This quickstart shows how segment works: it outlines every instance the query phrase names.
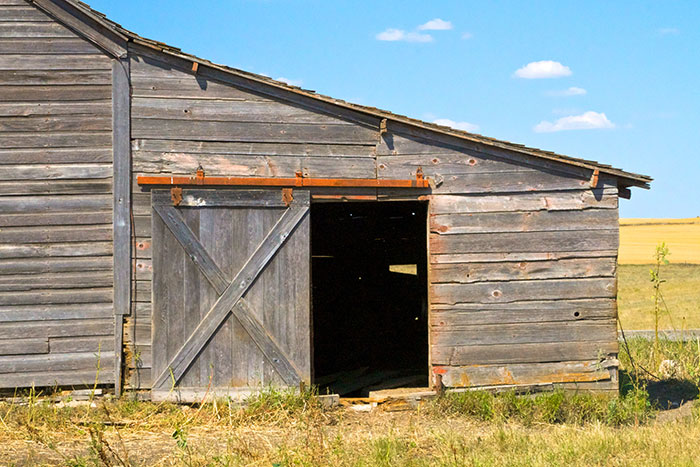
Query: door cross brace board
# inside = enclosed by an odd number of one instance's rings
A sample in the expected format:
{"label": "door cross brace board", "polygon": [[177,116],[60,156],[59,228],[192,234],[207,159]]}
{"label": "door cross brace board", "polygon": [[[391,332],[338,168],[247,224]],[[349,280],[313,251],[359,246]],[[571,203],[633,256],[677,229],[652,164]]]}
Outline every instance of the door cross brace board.
{"label": "door cross brace board", "polygon": [[281,349],[278,344],[255,316],[243,297],[255,280],[261,273],[294,229],[308,212],[308,192],[300,195],[301,200],[306,199],[307,203],[293,203],[283,214],[232,281],[229,281],[188,226],[176,208],[162,204],[153,204],[154,210],[159,216],[220,296],[189,337],[153,382],[153,389],[162,389],[171,377],[177,383],[212,336],[231,312],[234,315],[282,378],[288,385],[297,385],[302,379],[300,373]]}

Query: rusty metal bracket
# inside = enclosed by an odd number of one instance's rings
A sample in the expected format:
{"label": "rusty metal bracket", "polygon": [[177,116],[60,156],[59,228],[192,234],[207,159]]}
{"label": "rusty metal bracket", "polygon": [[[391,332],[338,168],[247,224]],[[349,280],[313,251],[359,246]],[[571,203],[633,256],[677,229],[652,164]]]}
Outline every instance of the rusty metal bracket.
{"label": "rusty metal bracket", "polygon": [[594,169],[594,170],[590,180],[590,184],[591,188],[593,188],[597,187],[599,179],[599,170],[598,168]]}
{"label": "rusty metal bracket", "polygon": [[282,188],[282,200],[285,204],[288,208],[289,207],[293,200],[293,189],[291,188]]}
{"label": "rusty metal bracket", "polygon": [[173,206],[177,206],[181,203],[182,199],[182,188],[180,187],[175,186],[171,188],[171,199],[173,202]]}
{"label": "rusty metal bracket", "polygon": [[193,62],[192,65],[192,71],[196,74],[198,72],[199,64],[198,62]]}
{"label": "rusty metal bracket", "polygon": [[379,132],[381,136],[387,132],[387,119],[385,118],[383,118],[380,123],[380,124]]}
{"label": "rusty metal bracket", "polygon": [[195,180],[196,184],[198,184],[203,185],[204,183],[205,173],[201,165],[199,165],[196,171]]}
{"label": "rusty metal bracket", "polygon": [[418,186],[420,186],[424,184],[424,177],[423,173],[422,168],[423,167],[419,166],[416,171],[416,181]]}

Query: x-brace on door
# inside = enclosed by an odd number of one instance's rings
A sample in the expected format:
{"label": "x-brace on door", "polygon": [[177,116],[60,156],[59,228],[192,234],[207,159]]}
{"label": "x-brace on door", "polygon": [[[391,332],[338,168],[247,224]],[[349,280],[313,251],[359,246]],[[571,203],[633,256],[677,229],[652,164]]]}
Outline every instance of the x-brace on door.
{"label": "x-brace on door", "polygon": [[153,267],[152,387],[154,391],[189,388],[201,391],[216,388],[247,389],[265,384],[294,385],[310,380],[310,307],[309,192],[304,190],[272,189],[185,189],[178,191],[157,189],[152,191]]}

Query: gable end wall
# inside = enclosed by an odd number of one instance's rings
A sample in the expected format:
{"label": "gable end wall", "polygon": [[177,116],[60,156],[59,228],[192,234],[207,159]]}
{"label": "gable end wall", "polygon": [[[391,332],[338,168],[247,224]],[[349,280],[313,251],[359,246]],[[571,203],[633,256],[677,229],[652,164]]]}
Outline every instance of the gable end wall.
{"label": "gable end wall", "polygon": [[[208,175],[275,177],[293,177],[297,170],[310,177],[364,178],[414,178],[418,167],[440,184],[421,196],[430,202],[430,351],[433,372],[451,387],[549,383],[616,391],[616,262],[618,243],[618,201],[616,180],[603,177],[595,190],[590,188],[590,170],[493,149],[390,122],[386,133],[379,135],[379,121],[341,109],[315,109],[290,93],[287,101],[257,90],[261,85],[237,86],[241,78],[230,78],[236,85],[212,78],[219,72],[203,69],[193,74],[190,63],[133,45],[130,49],[132,96],[132,148],[134,176],[168,174],[192,175],[200,164]],[[133,193],[136,236],[136,315],[128,319],[126,341],[131,387],[149,388],[151,375],[151,224],[150,193],[133,182]],[[374,194],[381,200],[402,199],[400,191],[382,190]]]}

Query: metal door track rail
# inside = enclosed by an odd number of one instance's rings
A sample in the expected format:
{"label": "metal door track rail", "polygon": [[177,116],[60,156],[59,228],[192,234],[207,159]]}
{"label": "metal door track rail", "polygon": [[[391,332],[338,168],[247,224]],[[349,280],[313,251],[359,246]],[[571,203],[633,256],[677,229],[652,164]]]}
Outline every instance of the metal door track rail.
{"label": "metal door track rail", "polygon": [[337,187],[360,188],[430,188],[430,180],[424,177],[420,166],[416,172],[416,179],[385,179],[363,178],[320,178],[304,177],[301,172],[297,172],[294,178],[235,177],[205,176],[204,170],[198,169],[195,176],[149,176],[141,175],[136,178],[139,185],[184,186],[190,185],[199,186],[253,186],[286,187]]}

